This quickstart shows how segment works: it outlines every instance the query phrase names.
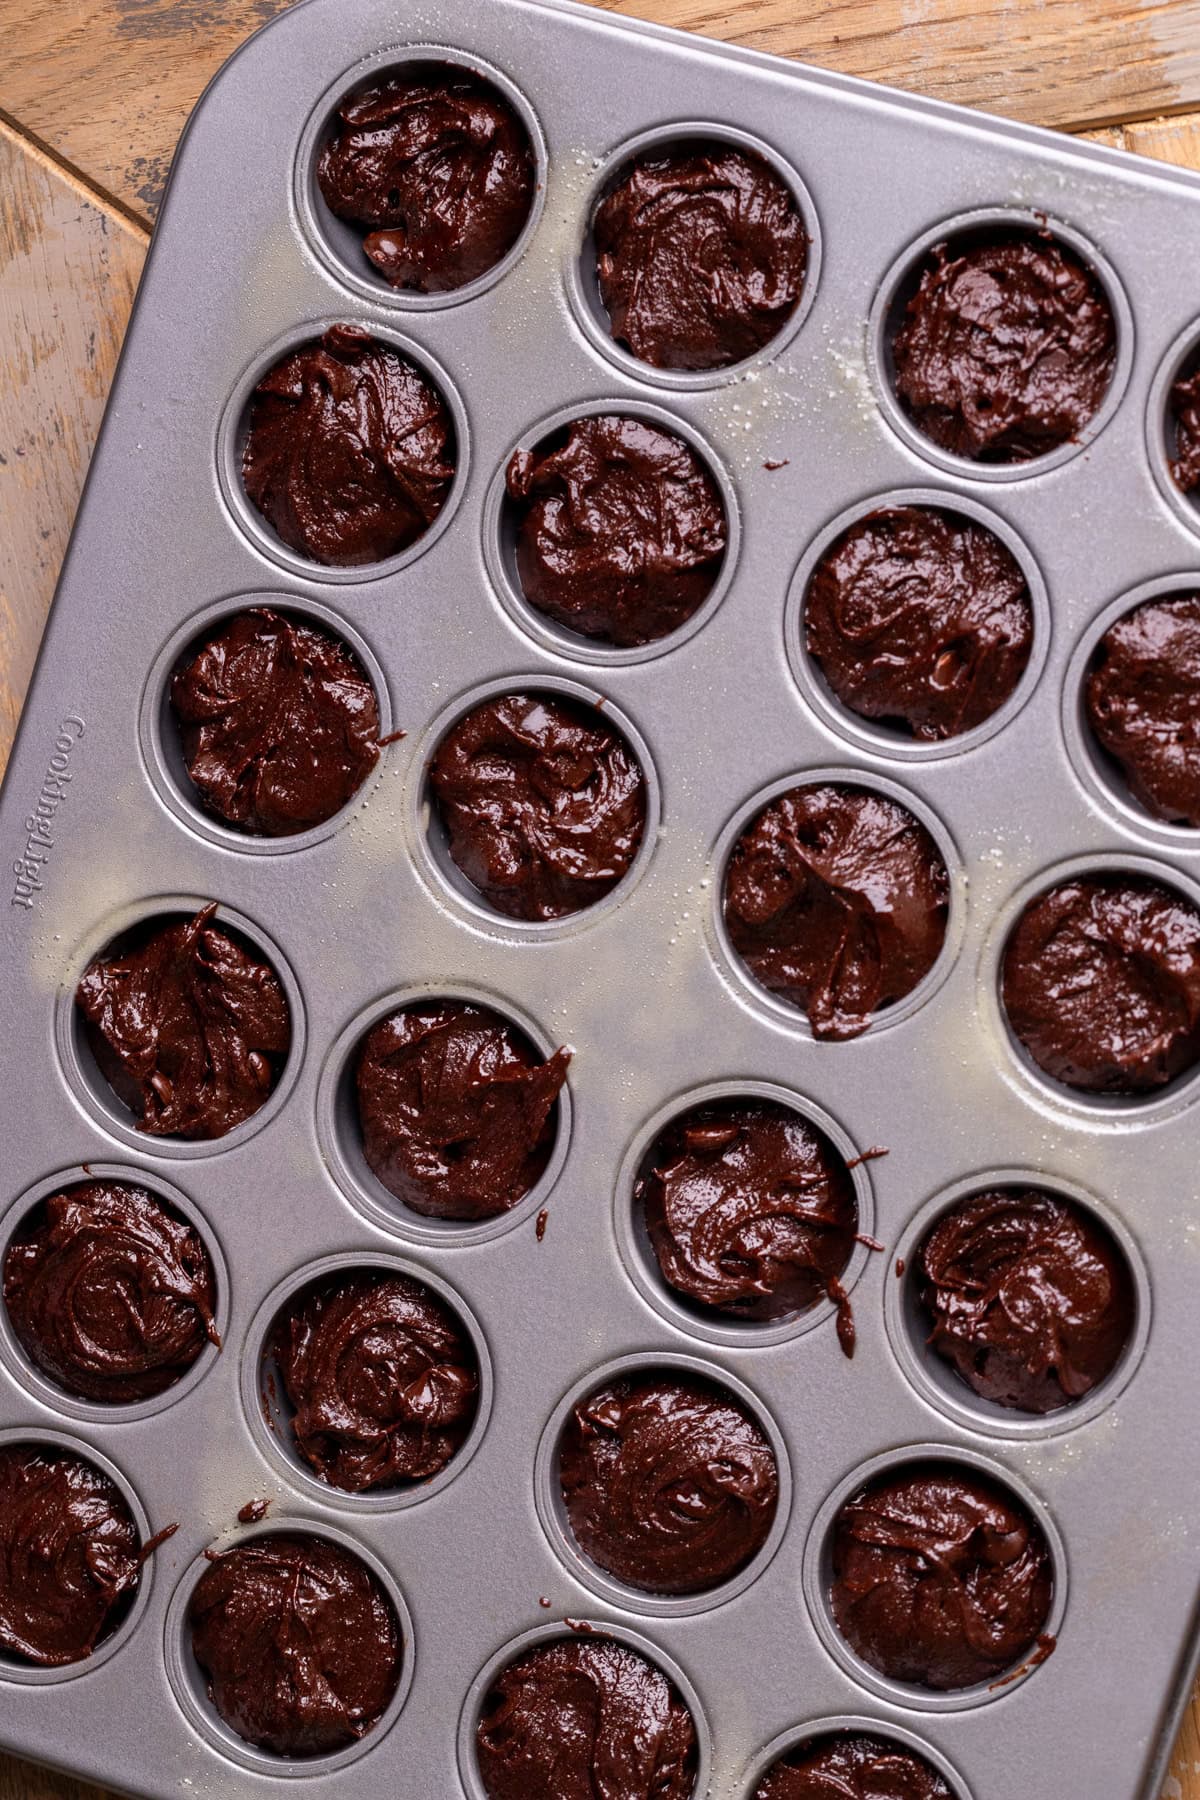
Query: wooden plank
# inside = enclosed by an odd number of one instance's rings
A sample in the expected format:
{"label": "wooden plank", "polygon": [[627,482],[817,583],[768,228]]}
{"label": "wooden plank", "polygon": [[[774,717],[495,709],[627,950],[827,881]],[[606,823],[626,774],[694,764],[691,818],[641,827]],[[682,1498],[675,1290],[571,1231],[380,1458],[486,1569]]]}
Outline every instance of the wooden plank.
{"label": "wooden plank", "polygon": [[55,1775],[12,1757],[0,1754],[0,1800],[117,1800],[116,1796],[87,1784],[65,1777]]}
{"label": "wooden plank", "polygon": [[116,216],[0,123],[0,770],[7,756],[113,372],[148,241],[144,229]]}
{"label": "wooden plank", "polygon": [[[824,0],[820,5],[781,0],[601,0],[615,10],[813,61],[821,65],[1041,123],[1074,126],[1168,113],[1200,104],[1200,0]],[[207,79],[247,33],[282,9],[288,0],[20,0],[0,0],[6,66],[0,79],[0,107],[134,216],[154,217],[179,129]]]}

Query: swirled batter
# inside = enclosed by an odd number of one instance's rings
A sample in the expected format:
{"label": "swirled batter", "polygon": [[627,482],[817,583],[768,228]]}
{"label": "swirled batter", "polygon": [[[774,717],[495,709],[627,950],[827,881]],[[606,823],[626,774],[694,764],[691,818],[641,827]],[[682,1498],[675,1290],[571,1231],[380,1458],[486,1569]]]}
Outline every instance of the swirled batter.
{"label": "swirled batter", "polygon": [[1174,433],[1174,454],[1170,461],[1171,474],[1177,485],[1186,493],[1192,493],[1200,484],[1200,367],[1177,378],[1170,391],[1168,406]]}
{"label": "swirled batter", "polygon": [[523,123],[493,85],[465,69],[445,65],[389,74],[341,102],[332,133],[319,158],[316,178],[327,205],[338,217],[365,228],[364,255],[393,288],[433,293],[455,290],[486,272],[507,254],[527,221],[535,190],[535,158]]}
{"label": "swirled batter", "polygon": [[447,1306],[425,1286],[401,1274],[368,1271],[334,1275],[299,1294],[276,1324],[271,1343],[288,1399],[295,1409],[290,1432],[300,1456],[331,1486],[356,1493],[428,1480],[447,1465],[467,1437],[476,1413],[479,1382],[477,1360],[468,1336]]}
{"label": "swirled batter", "polygon": [[429,779],[454,863],[497,911],[521,920],[551,920],[582,910],[605,896],[629,871],[642,841],[646,817],[646,779],[624,735],[607,723],[599,709],[545,694],[512,693],[478,705],[448,731],[435,752]]}
{"label": "swirled batter", "polygon": [[95,959],[79,981],[76,998],[98,1066],[118,1096],[138,1117],[138,1129],[154,1135],[206,1140],[223,1136],[262,1107],[274,1086],[291,1043],[291,1023],[287,1000],[276,972],[214,923],[215,903],[188,920],[148,926],[124,947]]}
{"label": "swirled batter", "polygon": [[28,1443],[0,1446],[0,1653],[19,1660],[50,1668],[84,1660],[119,1623],[136,1589],[144,1555],[136,1526],[118,1489],[106,1475],[83,1459],[53,1448]]}
{"label": "swirled batter", "polygon": [[1040,1189],[1007,1189],[968,1196],[940,1218],[921,1246],[917,1273],[921,1299],[931,1324],[929,1343],[977,1394],[998,1404],[1035,1414],[1049,1413],[1079,1400],[1109,1374],[1123,1352],[1133,1327],[1134,1297],[1127,1263],[1110,1235],[1098,1222],[1064,1199]]}
{"label": "swirled batter", "polygon": [[455,471],[455,434],[447,406],[435,387],[405,356],[361,327],[338,323],[320,337],[289,352],[264,375],[253,392],[242,459],[242,476],[247,496],[286,545],[319,564],[334,566],[358,566],[382,561],[403,551],[426,531],[444,506]]}
{"label": "swirled batter", "polygon": [[489,1800],[627,1800],[692,1800],[698,1759],[696,1732],[689,1710],[665,1674],[637,1652],[612,1639],[592,1635],[538,1644],[502,1669],[486,1697],[476,1735],[479,1773]]}
{"label": "swirled batter", "polygon": [[875,511],[848,528],[823,556],[810,579],[803,608],[807,648],[838,700],[858,715],[903,727],[919,741],[944,741],[982,724],[1010,699],[1028,663],[1033,639],[1032,605],[1026,580],[1014,556],[994,533],[972,519],[929,506],[902,506]]}
{"label": "swirled batter", "polygon": [[723,367],[751,356],[779,332],[799,303],[806,273],[808,242],[803,220],[788,185],[762,157],[723,143],[646,153],[625,169],[598,208],[593,227],[600,295],[609,317],[612,334],[643,361],[660,368],[698,370]]}
{"label": "swirled batter", "polygon": [[1121,765],[1135,798],[1155,817],[1200,828],[1200,593],[1148,601],[1115,622],[1100,640],[1087,677],[1085,699],[1088,721],[1101,747]]}
{"label": "swirled batter", "polygon": [[196,1585],[187,1608],[193,1650],[218,1715],[243,1739],[280,1756],[299,1759],[329,1754],[366,1735],[387,1708],[399,1682],[404,1651],[398,1621],[386,1593],[364,1563],[340,1544],[306,1533],[266,1533],[209,1555],[210,1564]]}
{"label": "swirled batter", "polygon": [[173,1385],[194,1364],[208,1342],[220,1345],[215,1322],[216,1290],[211,1262],[197,1231],[145,1190],[119,1181],[89,1181],[48,1196],[9,1244],[3,1267],[3,1297],[15,1333],[35,1364],[70,1394],[101,1402],[128,1403],[157,1395]]}
{"label": "swirled batter", "polygon": [[891,1473],[858,1492],[840,1508],[833,1529],[832,1611],[839,1629],[856,1654],[890,1679],[942,1691],[960,1690],[1001,1676],[1038,1647],[1053,1599],[1053,1571],[1049,1550],[1039,1526],[1019,1501],[985,1478],[952,1468],[930,1467]]}
{"label": "swirled batter", "polygon": [[357,1057],[356,1088],[365,1159],[384,1186],[413,1210],[432,1217],[469,1221],[491,1218],[514,1207],[540,1178],[552,1153],[557,1123],[557,1098],[564,1084],[571,1052],[562,1047],[545,1061],[517,1028],[491,1010],[462,1001],[435,1000],[403,1008],[381,1021],[367,1034]]}
{"label": "swirled batter", "polygon": [[945,1782],[926,1760],[891,1740],[854,1734],[836,1734],[789,1754],[771,1769],[757,1787],[753,1800],[955,1800]]}
{"label": "swirled batter", "polygon": [[1109,300],[1097,276],[1070,250],[1047,234],[1006,230],[957,247],[942,242],[931,251],[892,345],[896,391],[904,407],[924,434],[946,450],[974,460],[1005,463],[1029,460],[1077,438],[1099,409],[1110,385],[1116,358],[1116,328]]}
{"label": "swirled batter", "polygon": [[180,726],[185,767],[207,811],[250,835],[282,836],[304,831],[331,818],[349,802],[378,762],[380,722],[375,691],[360,664],[344,642],[310,624],[265,608],[253,608],[227,619],[171,679],[171,705]]}
{"label": "swirled batter", "polygon": [[943,947],[949,908],[949,874],[925,827],[899,803],[873,790],[824,783],[793,788],[770,802],[743,832],[729,857],[724,884],[724,916],[732,945],[758,982],[806,1012],[816,1038],[845,1039],[863,1033],[877,1012],[905,997],[931,969]]}
{"label": "swirled batter", "polygon": [[843,1339],[852,1328],[848,1301],[839,1280],[853,1251],[858,1220],[853,1184],[844,1162],[825,1137],[798,1113],[776,1102],[755,1099],[706,1102],[672,1121],[657,1140],[635,1188],[654,1252],[666,1283],[692,1303],[736,1318],[770,1321],[802,1312],[828,1297],[838,1306]]}
{"label": "swirled batter", "polygon": [[517,566],[523,592],[532,606],[570,629],[619,646],[645,645],[671,634],[700,608],[716,581],[726,549],[727,523],[719,489],[706,467],[687,441],[638,417],[608,414],[578,418],[548,444],[514,452],[507,470],[507,493],[521,508],[517,533]]}
{"label": "swirled batter", "polygon": [[1200,911],[1179,893],[1151,879],[1116,873],[1081,877],[1051,888],[1028,904],[1009,937],[1002,964],[1002,999],[1013,1031],[1042,1071],[1066,1085],[1087,1092],[1121,1095],[1150,1094],[1200,1061]]}
{"label": "swirled batter", "polygon": [[619,1378],[575,1405],[559,1448],[559,1478],[570,1527],[579,1546],[598,1565],[619,1580],[652,1594],[700,1593],[731,1578],[757,1554],[772,1527],[778,1499],[778,1472],[772,1448],[758,1424],[730,1394],[708,1383],[672,1372]]}

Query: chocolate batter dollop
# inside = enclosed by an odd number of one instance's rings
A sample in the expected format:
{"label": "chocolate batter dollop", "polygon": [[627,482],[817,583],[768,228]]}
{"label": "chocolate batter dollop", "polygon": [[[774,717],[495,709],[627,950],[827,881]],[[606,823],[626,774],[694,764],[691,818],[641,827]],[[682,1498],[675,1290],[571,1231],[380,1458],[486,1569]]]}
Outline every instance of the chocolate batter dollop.
{"label": "chocolate batter dollop", "polygon": [[215,903],[188,920],[152,926],[89,965],[78,985],[76,997],[99,1068],[120,1099],[138,1116],[138,1128],[152,1135],[205,1139],[221,1137],[261,1108],[275,1084],[291,1043],[289,1006],[275,970],[214,924]]}
{"label": "chocolate batter dollop", "polygon": [[725,1101],[697,1105],[671,1122],[657,1140],[634,1190],[663,1278],[671,1288],[699,1307],[737,1318],[767,1322],[805,1311],[827,1297],[839,1307],[839,1322],[849,1318],[849,1303],[839,1279],[853,1253],[858,1217],[853,1184],[847,1166],[822,1133],[789,1107],[767,1100]]}
{"label": "chocolate batter dollop", "polygon": [[405,1276],[378,1271],[333,1276],[302,1292],[275,1326],[272,1346],[288,1399],[295,1409],[290,1431],[299,1454],[329,1485],[354,1493],[426,1481],[447,1465],[467,1437],[478,1405],[478,1363],[469,1339],[450,1309],[423,1285]]}
{"label": "chocolate batter dollop", "polygon": [[1134,1325],[1134,1293],[1126,1262],[1108,1231],[1071,1202],[1039,1189],[1004,1189],[964,1198],[938,1221],[920,1249],[917,1276],[921,1300],[930,1321],[929,1343],[977,1394],[997,1404],[1035,1414],[1049,1413],[1078,1401],[1110,1373],[1123,1352]]}
{"label": "chocolate batter dollop", "polygon": [[564,1430],[559,1450],[559,1479],[571,1530],[581,1549],[605,1571],[629,1585],[657,1595],[703,1592],[731,1578],[759,1552],[772,1526],[778,1501],[778,1471],[770,1444],[758,1424],[728,1392],[699,1379],[666,1373],[618,1378],[577,1403]]}
{"label": "chocolate batter dollop", "polygon": [[0,1447],[0,1654],[49,1668],[83,1660],[117,1627],[129,1606],[138,1583],[143,1556],[137,1529],[117,1488],[107,1476],[83,1459],[48,1447],[13,1444]]}
{"label": "chocolate batter dollop", "polygon": [[539,1644],[502,1669],[486,1698],[476,1736],[479,1771],[488,1800],[636,1800],[692,1800],[698,1761],[696,1733],[690,1712],[668,1677],[646,1658],[615,1640],[591,1635]]}
{"label": "chocolate batter dollop", "polygon": [[220,1345],[215,1322],[216,1287],[211,1263],[197,1230],[145,1190],[121,1182],[91,1181],[48,1196],[10,1243],[4,1262],[3,1295],[13,1330],[34,1363],[68,1393],[109,1404],[139,1401],[167,1390],[189,1370],[209,1342]]}
{"label": "chocolate batter dollop", "polygon": [[375,691],[350,648],[329,633],[266,608],[254,608],[228,619],[171,679],[171,705],[180,726],[184,763],[206,809],[229,824],[254,835],[281,836],[302,832],[335,816],[351,799],[378,762],[380,722]]}
{"label": "chocolate batter dollop", "polygon": [[862,1735],[838,1734],[789,1754],[769,1771],[756,1789],[753,1800],[955,1800],[945,1782],[925,1759],[889,1740]]}
{"label": "chocolate batter dollop", "polygon": [[985,1478],[948,1468],[930,1467],[891,1474],[862,1490],[842,1506],[834,1525],[832,1603],[836,1624],[854,1651],[888,1678],[941,1691],[958,1690],[998,1678],[1036,1649],[1053,1600],[1053,1571],[1049,1550],[1038,1524],[1016,1499]]}
{"label": "chocolate batter dollop", "polygon": [[1041,1069],[1069,1087],[1099,1093],[1134,1096],[1161,1087],[1200,1061],[1200,912],[1178,892],[1150,879],[1115,874],[1080,878],[1060,884],[1031,901],[1008,939],[1003,960],[1002,997],[1012,1030]]}
{"label": "chocolate batter dollop", "polygon": [[623,172],[598,208],[593,226],[599,288],[613,335],[643,361],[660,368],[698,370],[724,367],[753,355],[780,331],[799,303],[806,271],[808,242],[802,218],[788,186],[763,157],[719,143],[643,155]]}
{"label": "chocolate batter dollop", "polygon": [[514,111],[492,85],[465,69],[447,65],[388,75],[341,102],[332,134],[320,157],[316,179],[333,214],[366,229],[363,247],[366,256],[393,288],[432,293],[454,290],[482,275],[508,254],[529,216],[535,189],[535,163],[527,132]]}
{"label": "chocolate batter dollop", "polygon": [[513,453],[507,472],[508,495],[521,506],[517,536],[517,564],[522,589],[531,606],[574,631],[621,646],[642,645],[665,637],[685,623],[704,602],[718,577],[727,544],[727,523],[720,493],[708,469],[687,441],[640,418],[613,414],[578,418],[546,444]]}
{"label": "chocolate batter dollop", "polygon": [[241,468],[246,493],[286,545],[323,566],[358,566],[382,561],[404,550],[427,530],[445,503],[455,470],[455,436],[450,414],[438,390],[402,354],[361,327],[339,324],[284,356],[259,382],[252,397]]}
{"label": "chocolate batter dollop", "polygon": [[637,760],[622,734],[604,720],[601,710],[550,695],[515,693],[482,703],[451,728],[439,744],[430,769],[430,782],[454,863],[498,912],[522,920],[551,920],[582,910],[606,895],[628,873],[643,838],[646,815],[646,781]]}
{"label": "chocolate batter dollop", "polygon": [[1184,492],[1190,493],[1200,485],[1200,368],[1195,368],[1175,381],[1170,391],[1168,404],[1175,437],[1175,453],[1170,463],[1173,479]]}
{"label": "chocolate batter dollop", "polygon": [[1119,619],[1101,638],[1086,681],[1085,698],[1088,721],[1101,746],[1122,766],[1134,796],[1155,817],[1200,828],[1200,593],[1146,602]]}
{"label": "chocolate batter dollop", "polygon": [[875,511],[851,526],[822,557],[807,587],[804,621],[807,647],[837,698],[856,714],[904,728],[920,741],[942,741],[981,725],[1008,701],[1028,663],[1033,637],[1032,605],[1026,579],[1011,552],[988,528],[966,517],[928,506],[904,506]]}
{"label": "chocolate batter dollop", "polygon": [[384,1590],[362,1560],[337,1543],[308,1534],[280,1532],[259,1536],[222,1551],[209,1551],[210,1564],[196,1585],[188,1607],[192,1647],[217,1713],[243,1740],[287,1758],[306,1758],[329,1754],[365,1736],[384,1713],[398,1685],[403,1657],[400,1626]]}
{"label": "chocolate batter dollop", "polygon": [[1101,406],[1111,381],[1116,357],[1116,327],[1109,301],[1097,276],[1070,250],[1049,235],[1008,230],[958,246],[940,243],[931,252],[892,344],[896,392],[921,432],[948,451],[978,461],[1009,463],[1035,458],[1077,438]]}
{"label": "chocolate batter dollop", "polygon": [[357,1056],[356,1087],[365,1159],[384,1186],[406,1205],[425,1216],[467,1221],[486,1219],[511,1210],[536,1183],[550,1159],[557,1127],[557,1100],[566,1078],[571,1052],[562,1047],[545,1061],[517,1028],[491,1010],[462,1001],[436,1000],[403,1008],[381,1021],[367,1035]]}
{"label": "chocolate batter dollop", "polygon": [[770,801],[734,845],[725,876],[724,914],[731,942],[757,980],[807,1013],[817,1039],[846,1039],[864,1032],[876,1013],[906,996],[933,967],[944,942],[949,906],[949,878],[943,860],[925,827],[899,803],[872,790],[823,783],[797,787]]}

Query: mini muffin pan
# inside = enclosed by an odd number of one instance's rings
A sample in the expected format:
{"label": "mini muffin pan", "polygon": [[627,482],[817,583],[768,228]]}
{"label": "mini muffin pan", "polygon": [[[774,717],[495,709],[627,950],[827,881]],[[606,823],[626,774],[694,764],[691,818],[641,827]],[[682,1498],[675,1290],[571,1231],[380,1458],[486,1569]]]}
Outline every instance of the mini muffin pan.
{"label": "mini muffin pan", "polygon": [[[1139,1102],[1074,1096],[1037,1073],[1008,1033],[997,991],[999,958],[1017,906],[1069,871],[1128,869],[1198,893],[1200,837],[1146,818],[1090,738],[1078,691],[1099,632],[1143,597],[1200,587],[1200,511],[1170,486],[1167,386],[1200,340],[1200,179],[1099,148],[551,0],[306,0],[256,35],[208,90],[181,145],[0,804],[12,890],[0,930],[7,1005],[0,1054],[5,1146],[0,1242],[45,1194],[94,1174],[139,1181],[198,1225],[214,1262],[223,1343],[154,1403],[105,1409],[61,1396],[0,1325],[0,1437],[73,1447],[113,1474],[144,1534],[179,1523],[148,1563],[131,1610],[88,1662],[46,1672],[0,1660],[0,1744],[143,1796],[269,1794],[302,1775],[312,1795],[482,1797],[473,1734],[494,1670],[528,1645],[587,1626],[632,1644],[670,1673],[697,1721],[697,1800],[747,1800],[773,1757],[837,1729],[869,1732],[924,1753],[959,1800],[1154,1800],[1195,1659],[1199,1231],[1197,1075]],[[877,789],[911,806],[945,856],[952,894],[945,951],[919,988],[852,1042],[825,1043],[747,977],[720,922],[722,872],[736,833],[773,794],[816,778]],[[800,637],[804,575],[834,534],[870,508],[914,499],[983,521],[1013,548],[1030,582],[1036,634],[1028,671],[1002,713],[963,740],[919,747],[845,714],[806,657]],[[892,395],[887,338],[920,256],[941,239],[1010,224],[1055,233],[1096,270],[1117,321],[1117,361],[1107,399],[1077,444],[1003,469],[945,456],[914,430]],[[935,1697],[890,1683],[850,1654],[828,1611],[829,1528],[836,1505],[874,1472],[919,1462],[983,1469],[1035,1512],[1054,1555],[1053,1654],[991,1687]],[[728,549],[710,600],[673,636],[631,653],[575,639],[529,611],[517,583],[503,471],[510,453],[595,410],[624,411],[678,430],[710,467],[728,510]],[[740,1095],[780,1100],[821,1129],[853,1170],[862,1243],[847,1268],[858,1352],[841,1354],[832,1305],[771,1325],[702,1317],[662,1286],[631,1190],[656,1132],[689,1104]],[[697,1371],[744,1398],[776,1444],[782,1489],[770,1543],[723,1589],[665,1603],[624,1589],[582,1558],[566,1529],[552,1474],[565,1407],[617,1368]],[[782,332],[746,363],[697,375],[646,368],[608,337],[588,244],[603,184],[640,148],[705,138],[757,148],[790,185],[812,240],[803,300]],[[345,320],[407,352],[449,402],[458,472],[437,524],[403,554],[371,568],[323,569],[282,545],[241,492],[238,448],[252,384],[283,351]],[[911,1279],[922,1232],[958,1196],[1019,1179],[1094,1207],[1131,1263],[1138,1315],[1126,1356],[1086,1403],[1033,1421],[980,1402],[927,1357]],[[544,927],[501,918],[463,884],[430,811],[426,771],[440,735],[474,703],[507,690],[601,702],[647,773],[648,825],[640,856],[600,905]],[[416,298],[386,288],[321,202],[312,171],[337,101],[376,71],[455,61],[492,79],[523,117],[537,164],[537,198],[525,231],[498,267],[455,294]],[[405,1635],[404,1676],[386,1715],[351,1751],[298,1763],[244,1746],[214,1714],[185,1627],[204,1549],[279,1528],[320,1533],[359,1550],[388,1590]],[[187,780],[165,691],[183,652],[218,620],[253,603],[309,617],[349,642],[376,688],[385,747],[373,776],[334,821],[293,839],[251,840],[202,814]],[[398,1003],[434,996],[474,999],[507,1017],[541,1050],[574,1049],[546,1173],[513,1213],[475,1227],[417,1218],[373,1179],[353,1129],[352,1057],[365,1030]],[[362,1267],[425,1278],[473,1339],[482,1377],[474,1429],[446,1472],[421,1489],[357,1500],[327,1488],[294,1460],[269,1355],[270,1323],[289,1296],[326,1271]],[[86,961],[134,924],[208,904],[278,969],[292,1010],[292,1051],[269,1103],[228,1137],[199,1145],[145,1137],[100,1077],[72,1006]]]}

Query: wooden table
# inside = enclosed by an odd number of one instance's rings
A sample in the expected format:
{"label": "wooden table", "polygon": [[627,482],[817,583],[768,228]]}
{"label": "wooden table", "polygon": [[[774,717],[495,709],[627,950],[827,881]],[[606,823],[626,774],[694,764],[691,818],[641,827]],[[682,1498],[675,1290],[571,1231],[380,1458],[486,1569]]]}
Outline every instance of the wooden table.
{"label": "wooden table", "polygon": [[[6,760],[178,132],[208,77],[250,31],[283,9],[288,0],[0,0],[0,423],[0,768]],[[618,0],[609,7],[1022,119],[1079,132],[1103,141],[1200,170],[1200,0]],[[0,1800],[104,1800],[99,1791],[0,1756]],[[1181,1734],[1162,1800],[1200,1800],[1200,1689]]]}

